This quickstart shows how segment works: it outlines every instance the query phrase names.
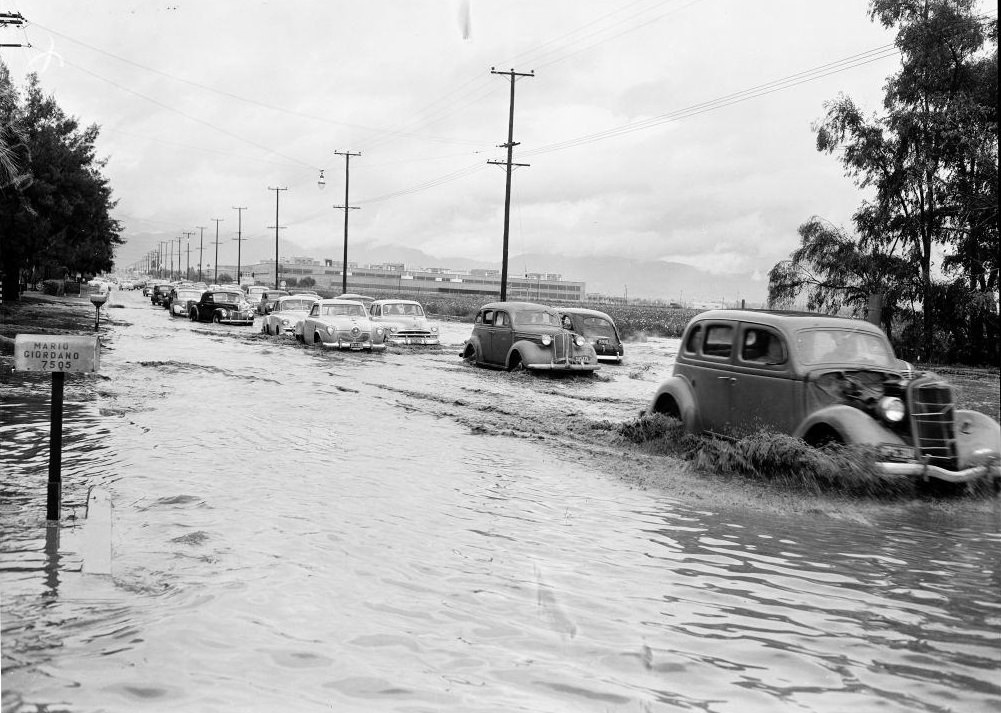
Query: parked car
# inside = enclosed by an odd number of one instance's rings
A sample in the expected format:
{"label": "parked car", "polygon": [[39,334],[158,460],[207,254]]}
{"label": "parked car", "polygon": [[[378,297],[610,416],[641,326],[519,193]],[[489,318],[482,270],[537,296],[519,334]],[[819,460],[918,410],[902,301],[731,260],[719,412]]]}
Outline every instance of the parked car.
{"label": "parked car", "polygon": [[679,417],[688,432],[742,433],[766,429],[798,437],[815,446],[833,443],[874,445],[880,455],[879,467],[883,472],[905,476],[932,477],[959,483],[983,476],[1001,477],[1001,425],[982,413],[956,409],[954,393],[946,381],[931,373],[917,374],[908,363],[897,359],[884,332],[868,322],[816,314],[750,310],[713,310],[699,314],[687,325],[671,377],[659,386],[646,411]]}
{"label": "parked car", "polygon": [[167,301],[165,305],[172,317],[177,316],[188,316],[191,303],[199,301],[203,291],[191,286],[176,286],[170,291]]}
{"label": "parked car", "polygon": [[289,292],[282,290],[269,289],[262,293],[260,300],[256,305],[256,310],[258,314],[265,315],[270,312],[277,300],[281,297],[288,296]]}
{"label": "parked car", "polygon": [[211,289],[203,292],[199,300],[190,304],[188,313],[190,321],[210,321],[221,324],[229,324],[252,325],[254,318],[254,311],[252,306],[247,302],[242,290],[232,289]]}
{"label": "parked car", "polygon": [[386,331],[386,342],[399,345],[439,345],[438,326],[430,324],[420,303],[410,300],[389,299],[373,301],[367,310],[372,321],[383,326]]}
{"label": "parked car", "polygon": [[259,304],[261,297],[269,288],[264,285],[252,285],[245,288],[246,297],[248,302],[256,307],[257,304]]}
{"label": "parked car", "polygon": [[582,336],[564,329],[559,314],[551,308],[544,305],[525,302],[497,302],[482,306],[475,319],[472,334],[465,344],[461,354],[464,359],[477,365],[504,368],[509,370],[522,369],[573,372],[592,372],[600,368],[594,348]]}
{"label": "parked car", "polygon": [[324,347],[355,350],[385,350],[385,329],[380,325],[374,324],[369,318],[363,304],[357,301],[338,299],[324,299],[313,303],[300,328],[301,333],[296,336],[302,341]]}
{"label": "parked car", "polygon": [[262,331],[267,334],[280,335],[301,333],[301,324],[311,307],[318,298],[308,295],[290,295],[278,298],[272,310],[263,318]]}
{"label": "parked car", "polygon": [[150,296],[152,304],[166,308],[170,293],[174,286],[170,283],[161,283],[156,285],[155,285],[151,292]]}
{"label": "parked car", "polygon": [[604,312],[589,309],[577,308],[561,308],[560,312],[564,327],[578,334],[582,335],[595,350],[598,360],[621,363],[624,356],[624,348],[619,334],[612,318]]}
{"label": "parked car", "polygon": [[375,301],[375,298],[368,296],[355,293],[345,293],[339,296],[335,299],[350,300],[359,302],[368,307],[371,303]]}

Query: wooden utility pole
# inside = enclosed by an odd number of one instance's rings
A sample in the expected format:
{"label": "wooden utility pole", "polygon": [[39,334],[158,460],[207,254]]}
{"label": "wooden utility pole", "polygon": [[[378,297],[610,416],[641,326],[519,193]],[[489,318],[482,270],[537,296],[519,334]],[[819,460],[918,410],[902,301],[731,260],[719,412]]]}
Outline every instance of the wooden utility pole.
{"label": "wooden utility pole", "polygon": [[218,285],[218,257],[219,235],[219,223],[225,219],[219,219],[213,218],[209,220],[215,221],[216,225],[215,250],[215,261],[214,284]]}
{"label": "wooden utility pole", "polygon": [[207,226],[194,226],[199,229],[200,233],[199,251],[198,270],[198,283],[203,281],[202,273],[203,255],[203,244],[204,230]]}
{"label": "wooden utility pole", "polygon": [[276,200],[275,223],[274,227],[275,231],[275,283],[274,288],[279,290],[279,256],[278,252],[279,246],[279,229],[284,228],[279,223],[279,199],[280,191],[286,191],[288,187],[268,187],[268,190],[274,190],[276,193]]}
{"label": "wooden utility pole", "polygon": [[237,286],[242,286],[241,267],[241,251],[243,238],[242,237],[242,211],[248,209],[245,207],[234,207],[232,208],[238,211],[238,235],[235,239],[238,243]]}
{"label": "wooden utility pole", "polygon": [[185,280],[190,280],[191,275],[190,272],[190,237],[195,233],[192,231],[186,231],[182,234],[187,238],[187,256],[185,276]]}
{"label": "wooden utility pole", "polygon": [[348,219],[349,211],[359,207],[353,207],[349,205],[349,168],[351,156],[360,156],[360,153],[356,153],[335,151],[335,155],[343,155],[346,161],[345,166],[345,198],[343,206],[333,206],[335,208],[344,210],[344,226],[343,249],[342,274],[342,294],[347,293],[348,253]]}
{"label": "wooden utility pole", "polygon": [[512,162],[513,147],[519,144],[513,141],[515,82],[517,77],[534,77],[534,70],[528,73],[518,73],[512,69],[507,72],[497,71],[492,66],[491,74],[509,75],[510,84],[509,123],[508,142],[499,146],[507,148],[507,157],[505,162],[495,161],[488,161],[489,164],[506,165],[506,185],[503,236],[501,287],[500,301],[506,301],[507,291],[509,237],[511,185],[513,167],[526,167],[530,164],[516,164]]}

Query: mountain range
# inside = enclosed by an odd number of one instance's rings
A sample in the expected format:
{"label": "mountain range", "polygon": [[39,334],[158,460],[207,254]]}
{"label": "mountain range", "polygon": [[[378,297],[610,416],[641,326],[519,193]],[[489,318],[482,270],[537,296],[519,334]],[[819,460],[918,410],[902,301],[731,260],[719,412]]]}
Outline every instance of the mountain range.
{"label": "mountain range", "polygon": [[[540,253],[509,255],[509,276],[519,276],[528,273],[554,273],[569,281],[585,282],[587,292],[619,297],[672,300],[709,306],[724,303],[732,304],[744,299],[749,306],[763,304],[767,295],[767,279],[750,273],[722,274],[712,273],[682,263],[661,261],[643,261],[613,257],[572,257]],[[466,258],[433,256],[416,249],[398,245],[382,245],[373,247],[359,245],[351,248],[349,261],[360,264],[404,263],[408,268],[440,267],[460,271],[475,269],[501,269],[500,262],[479,261]],[[280,255],[310,256],[319,259],[332,257],[337,260],[340,255],[318,254],[291,241],[279,240]],[[246,249],[243,256],[244,265],[273,258],[274,253],[270,251]],[[133,236],[132,244],[155,243],[155,236]]]}

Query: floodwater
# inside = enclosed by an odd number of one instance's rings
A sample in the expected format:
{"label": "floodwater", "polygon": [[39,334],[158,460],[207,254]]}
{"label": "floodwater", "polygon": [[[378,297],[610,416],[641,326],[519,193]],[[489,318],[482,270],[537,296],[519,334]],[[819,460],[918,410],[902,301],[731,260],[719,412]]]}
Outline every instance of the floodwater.
{"label": "floodwater", "polygon": [[[50,382],[17,372],[4,388],[0,567],[3,711],[406,712],[755,711],[997,711],[1001,703],[1001,515],[954,514],[908,505],[868,519],[710,509],[631,486],[627,475],[640,461],[600,453],[588,444],[588,428],[633,417],[668,371],[678,341],[658,339],[627,345],[627,365],[604,367],[597,378],[557,379],[476,369],[457,357],[470,325],[443,323],[444,347],[379,354],[331,353],[258,334],[257,329],[176,321],[136,293],[115,293],[102,326],[101,374],[67,377],[64,428],[62,526],[45,528]],[[100,527],[83,517],[89,487],[106,491],[114,507],[109,575],[100,565]]]}

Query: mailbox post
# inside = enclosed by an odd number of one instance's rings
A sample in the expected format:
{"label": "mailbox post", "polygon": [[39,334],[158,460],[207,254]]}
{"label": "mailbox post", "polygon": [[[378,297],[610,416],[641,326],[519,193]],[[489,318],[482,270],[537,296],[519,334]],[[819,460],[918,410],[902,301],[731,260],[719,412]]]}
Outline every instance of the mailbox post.
{"label": "mailbox post", "polygon": [[66,373],[96,373],[99,369],[99,340],[97,336],[62,335],[41,335],[24,334],[15,336],[15,371],[50,372],[52,376],[52,395],[50,417],[50,445],[47,499],[47,521],[51,527],[59,524],[61,506],[61,469],[63,394]]}

